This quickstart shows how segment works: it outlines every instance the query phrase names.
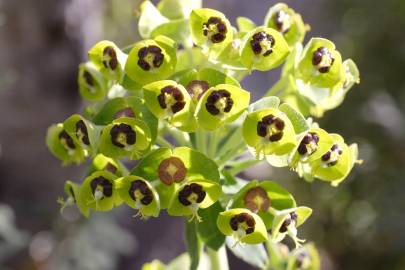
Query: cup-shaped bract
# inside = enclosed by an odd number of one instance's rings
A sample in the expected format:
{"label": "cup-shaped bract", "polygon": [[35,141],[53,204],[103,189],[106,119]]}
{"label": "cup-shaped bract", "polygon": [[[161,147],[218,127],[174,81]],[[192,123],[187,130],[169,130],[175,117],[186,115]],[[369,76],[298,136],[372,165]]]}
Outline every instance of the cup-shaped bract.
{"label": "cup-shaped bract", "polygon": [[93,122],[98,125],[107,125],[116,119],[124,117],[139,119],[145,122],[148,126],[150,130],[152,142],[154,142],[157,136],[158,121],[154,115],[150,112],[145,103],[144,99],[134,96],[129,96],[125,97],[119,97],[108,100],[92,119]]}
{"label": "cup-shaped bract", "polygon": [[322,88],[330,88],[340,82],[344,77],[345,70],[342,64],[342,59],[340,54],[336,49],[334,43],[329,40],[322,38],[312,38],[304,49],[295,72],[296,78],[301,80],[305,83],[310,85],[310,86]]}
{"label": "cup-shaped bract", "polygon": [[232,41],[233,37],[233,31],[232,27],[230,23],[223,13],[213,9],[205,8],[200,9],[195,9],[191,12],[190,17],[190,25],[191,35],[193,42],[197,45],[202,47],[204,51],[210,50],[210,55],[215,55],[219,53],[228,43]]}
{"label": "cup-shaped bract", "polygon": [[275,108],[269,108],[267,109],[262,109],[248,114],[243,124],[243,136],[247,145],[256,149],[256,153],[259,157],[260,154],[271,155],[283,155],[288,153],[296,147],[296,134],[293,126],[290,120],[285,113]]}
{"label": "cup-shaped bract", "polygon": [[219,84],[207,90],[198,102],[196,110],[196,115],[199,126],[207,130],[214,130],[226,123],[230,123],[236,120],[248,107],[250,100],[250,93],[236,86],[227,84]]}
{"label": "cup-shaped bract", "polygon": [[305,25],[300,14],[297,13],[287,5],[283,3],[278,3],[273,6],[269,8],[264,20],[264,25],[271,28],[275,29],[281,33],[284,37],[290,47],[294,45],[303,41],[305,36],[305,33],[309,30],[309,26]]}
{"label": "cup-shaped bract", "polygon": [[94,45],[88,52],[88,57],[91,62],[97,66],[97,67],[104,76],[109,79],[116,82],[121,82],[123,78],[124,74],[124,68],[127,55],[122,52],[113,42],[107,40],[103,40]]}
{"label": "cup-shaped bract", "polygon": [[162,209],[167,208],[179,185],[183,184],[189,181],[205,179],[219,184],[219,172],[218,167],[215,162],[210,159],[203,154],[188,147],[179,147],[172,150],[171,149],[163,147],[155,150],[143,158],[133,170],[130,174],[140,176],[154,183],[157,182],[154,185],[159,194],[161,206]]}
{"label": "cup-shaped bract", "polygon": [[311,128],[306,132],[300,135],[298,141],[298,145],[291,158],[291,163],[290,165],[294,168],[296,168],[298,163],[311,163],[321,159],[322,155],[326,153],[333,145],[333,138],[324,130],[320,128]]}
{"label": "cup-shaped bract", "polygon": [[88,210],[86,209],[81,209],[80,210],[78,201],[79,195],[80,186],[77,184],[69,180],[67,180],[64,185],[64,190],[66,197],[67,198],[59,197],[57,201],[61,206],[60,211],[62,213],[66,207],[70,206],[77,205],[81,212],[85,212]]}
{"label": "cup-shaped bract", "polygon": [[247,209],[243,208],[235,208],[220,213],[217,219],[217,225],[219,229],[224,235],[233,237],[239,242],[249,244],[258,244],[262,243],[267,240],[267,231],[264,223],[260,217],[256,214]]}
{"label": "cup-shaped bract", "polygon": [[141,41],[135,44],[131,50],[126,61],[125,70],[126,74],[134,81],[142,85],[150,83],[154,81],[168,78],[175,70],[177,60],[176,55],[176,47],[173,40],[164,36],[157,36],[154,40],[150,39]]}
{"label": "cup-shaped bract", "polygon": [[101,135],[99,149],[100,152],[105,155],[112,158],[121,158],[127,156],[131,159],[137,159],[148,151],[151,145],[151,135],[148,126],[143,121],[136,119],[127,117],[123,117],[115,120],[110,124],[104,127]]}
{"label": "cup-shaped bract", "polygon": [[103,170],[111,173],[117,176],[118,177],[124,176],[128,174],[128,171],[126,167],[118,160],[113,159],[106,156],[102,154],[97,154],[93,159],[91,164],[87,172],[87,175],[89,175],[96,171],[103,171]]}
{"label": "cup-shaped bract", "polygon": [[79,199],[82,204],[93,210],[98,211],[109,211],[115,207],[120,205],[122,201],[116,190],[116,182],[117,176],[113,174],[106,171],[97,171],[86,177],[80,187]]}
{"label": "cup-shaped bract", "polygon": [[231,208],[246,208],[260,216],[265,224],[267,229],[271,229],[274,217],[272,209],[277,210],[281,210],[296,207],[296,203],[292,195],[282,187],[273,181],[264,181],[258,182],[256,179],[248,183],[233,196]]}
{"label": "cup-shaped bract", "polygon": [[139,176],[129,175],[130,176],[123,177],[116,180],[116,188],[119,195],[122,200],[130,207],[139,211],[137,214],[142,218],[147,218],[151,216],[156,217],[159,215],[160,209],[159,195],[151,184],[147,181]]}
{"label": "cup-shaped bract", "polygon": [[317,250],[313,243],[308,243],[310,244],[306,244],[299,248],[294,250],[290,254],[286,270],[320,270],[320,258]]}
{"label": "cup-shaped bract", "polygon": [[63,125],[65,130],[74,141],[84,149],[86,149],[91,155],[95,155],[97,152],[98,145],[101,128],[95,125],[95,124],[78,114],[75,114],[70,117],[64,121]]}
{"label": "cup-shaped bract", "polygon": [[255,70],[266,71],[275,68],[281,64],[287,57],[290,51],[289,46],[282,35],[276,30],[265,27],[258,27],[244,36],[240,49],[241,63],[249,70],[257,69]]}
{"label": "cup-shaped bract", "polygon": [[297,236],[297,228],[303,224],[309,217],[312,213],[312,209],[307,207],[301,206],[296,208],[285,209],[281,211],[276,211],[273,221],[271,231],[271,235],[272,241],[277,242],[282,241],[287,234],[292,239],[297,247],[301,246],[301,243],[305,242],[305,240],[299,239]]}
{"label": "cup-shaped bract", "polygon": [[344,140],[340,135],[336,134],[330,134],[333,140],[333,144],[330,149],[321,156],[322,157],[311,164],[313,175],[321,180],[328,181],[333,181],[341,179],[343,180],[348,174],[352,167],[352,155],[350,149],[344,141]]}
{"label": "cup-shaped bract", "polygon": [[198,210],[210,207],[213,204],[218,200],[222,192],[221,187],[218,183],[210,180],[204,179],[195,179],[193,180],[187,181],[180,185],[172,197],[168,207],[168,211],[169,215],[178,216],[191,216],[191,220],[195,218],[199,221],[202,221],[198,214]]}
{"label": "cup-shaped bract", "polygon": [[78,79],[79,91],[81,96],[85,99],[91,101],[100,101],[106,96],[107,92],[107,82],[103,75],[95,65],[91,62],[86,62],[88,63],[83,63],[79,65]]}
{"label": "cup-shaped bract", "polygon": [[68,132],[64,129],[63,124],[59,123],[51,126],[48,129],[46,139],[46,143],[50,152],[56,157],[62,161],[63,161],[63,164],[75,163],[78,164],[84,161],[84,159],[89,153],[84,149],[70,136]]}
{"label": "cup-shaped bract", "polygon": [[164,119],[168,119],[168,122],[173,126],[185,131],[191,132],[196,129],[196,121],[193,115],[195,107],[192,103],[190,95],[182,85],[170,80],[163,80],[154,82],[143,87],[144,97],[146,105],[149,109],[157,118]]}

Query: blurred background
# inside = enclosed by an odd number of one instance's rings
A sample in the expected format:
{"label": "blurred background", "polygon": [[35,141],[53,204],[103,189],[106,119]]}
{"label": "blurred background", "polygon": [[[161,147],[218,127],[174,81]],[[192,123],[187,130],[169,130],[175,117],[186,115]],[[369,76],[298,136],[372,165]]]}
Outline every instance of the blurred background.
{"label": "blurred background", "polygon": [[[37,269],[76,269],[119,270],[140,269],[141,265],[156,258],[167,262],[185,250],[182,240],[182,219],[166,217],[142,222],[131,218],[132,213],[125,207],[109,214],[94,215],[90,220],[83,220],[74,209],[67,209],[62,217],[55,199],[63,193],[63,182],[68,179],[79,181],[83,176],[83,167],[77,166],[63,167],[45,148],[45,134],[48,126],[64,119],[82,108],[76,84],[77,65],[85,59],[87,50],[98,40],[111,39],[123,47],[138,39],[136,20],[132,12],[140,3],[136,0],[0,0],[0,240],[0,269],[26,270]],[[245,178],[274,179],[293,193],[299,204],[311,206],[315,213],[300,231],[301,237],[315,242],[322,256],[322,269],[405,269],[405,199],[405,37],[405,0],[306,0],[308,1],[284,1],[297,11],[311,27],[306,40],[313,36],[325,37],[334,41],[344,58],[351,58],[358,64],[361,74],[361,84],[354,87],[338,109],[328,112],[319,122],[327,131],[341,133],[349,143],[358,142],[363,165],[355,167],[349,178],[337,189],[319,181],[308,184],[286,170],[276,170],[264,165],[247,172]],[[237,16],[247,16],[260,25],[268,8],[277,2],[266,0],[204,0],[204,6],[219,9],[234,23]],[[244,87],[251,90],[255,100],[277,80],[278,70],[267,73],[255,72],[241,83]],[[231,257],[231,269],[253,269],[239,261]]]}

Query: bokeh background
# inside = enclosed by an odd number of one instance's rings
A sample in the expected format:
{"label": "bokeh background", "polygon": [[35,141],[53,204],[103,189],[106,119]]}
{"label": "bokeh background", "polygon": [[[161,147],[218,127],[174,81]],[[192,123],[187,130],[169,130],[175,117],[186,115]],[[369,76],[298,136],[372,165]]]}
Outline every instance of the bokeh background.
{"label": "bokeh background", "polygon": [[[64,167],[47,151],[44,140],[47,126],[64,119],[82,108],[76,85],[77,65],[85,59],[87,49],[99,39],[112,39],[122,47],[138,39],[136,24],[133,12],[140,0],[0,0],[0,269],[26,270],[41,269],[77,269],[120,270],[139,269],[142,264],[155,258],[166,262],[186,250],[182,242],[182,219],[164,217],[144,222],[132,219],[130,210],[124,208],[107,215],[95,215],[91,220],[83,220],[74,209],[68,209],[62,217],[55,199],[63,193],[63,184],[66,179],[79,180],[83,177],[83,166]],[[314,208],[314,215],[300,230],[301,237],[315,241],[322,255],[322,269],[405,269],[405,75],[405,0],[305,0],[307,1],[284,1],[297,11],[312,28],[306,37],[317,36],[325,37],[334,41],[344,57],[354,59],[361,71],[361,84],[353,88],[340,108],[326,114],[319,122],[326,130],[342,134],[348,142],[358,142],[364,165],[356,167],[348,179],[337,189],[321,182],[308,184],[286,170],[275,170],[263,164],[246,173],[246,178],[272,179],[278,181],[293,193],[299,203]],[[260,25],[269,6],[277,2],[266,0],[204,0],[204,6],[221,10],[234,22],[238,15],[250,17]],[[277,80],[278,70],[265,73],[256,72],[241,83],[257,98]],[[253,269],[231,257],[231,269]]]}

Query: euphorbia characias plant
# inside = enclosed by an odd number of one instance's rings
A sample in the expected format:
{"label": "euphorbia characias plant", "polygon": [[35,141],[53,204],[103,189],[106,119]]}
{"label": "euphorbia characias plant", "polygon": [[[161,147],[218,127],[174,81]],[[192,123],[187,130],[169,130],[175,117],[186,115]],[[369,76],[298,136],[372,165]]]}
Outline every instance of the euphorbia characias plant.
{"label": "euphorbia characias plant", "polygon": [[[309,27],[293,9],[282,3],[270,7],[261,26],[244,17],[236,18],[237,28],[219,11],[201,7],[201,1],[187,0],[161,0],[156,6],[147,0],[142,3],[139,12],[139,33],[143,39],[121,48],[112,41],[101,41],[89,49],[87,62],[79,65],[78,80],[80,93],[87,105],[82,114],[75,114],[49,128],[46,141],[50,152],[65,164],[88,162],[89,166],[85,178],[78,181],[65,181],[65,198],[58,199],[62,210],[75,204],[86,218],[93,212],[109,211],[127,204],[141,219],[158,218],[162,210],[173,216],[184,217],[188,256],[182,255],[166,265],[157,260],[145,264],[143,269],[228,269],[225,246],[238,257],[261,269],[319,269],[319,259],[315,246],[298,237],[301,225],[310,217],[312,210],[305,206],[299,206],[292,195],[275,179],[254,180],[241,178],[241,172],[259,162],[266,162],[275,167],[287,167],[308,182],[318,179],[336,186],[344,180],[358,161],[357,144],[348,145],[341,135],[323,130],[310,116],[319,117],[340,104],[351,87],[360,80],[358,69],[351,59],[344,60],[332,41],[322,38],[311,38],[307,44],[302,44]],[[239,83],[254,70],[267,72],[282,66],[280,80],[259,100],[252,102],[250,93],[257,89],[244,89]],[[287,236],[294,242],[289,251],[282,242]],[[136,160],[134,168],[129,168],[130,160]],[[267,251],[267,258],[256,256]]]}

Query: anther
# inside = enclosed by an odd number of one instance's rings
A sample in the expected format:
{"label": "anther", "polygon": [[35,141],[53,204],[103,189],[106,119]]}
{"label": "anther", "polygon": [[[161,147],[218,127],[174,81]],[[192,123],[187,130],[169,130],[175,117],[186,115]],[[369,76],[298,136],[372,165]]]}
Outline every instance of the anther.
{"label": "anther", "polygon": [[114,125],[110,131],[111,138],[111,142],[116,146],[122,148],[124,148],[135,144],[136,142],[136,134],[134,130],[133,130],[131,126],[123,123],[118,124]]}
{"label": "anther", "polygon": [[163,183],[167,185],[171,185],[174,182],[178,183],[184,180],[186,176],[187,172],[187,170],[182,160],[176,157],[172,157],[165,159],[159,164],[158,171],[159,178]]}
{"label": "anther", "polygon": [[176,113],[182,110],[185,106],[186,102],[184,101],[184,97],[181,91],[181,90],[174,86],[167,86],[161,89],[161,93],[157,96],[157,99],[159,104],[162,109],[170,109],[171,113],[175,114]]}
{"label": "anther", "polygon": [[317,50],[313,52],[312,59],[312,63],[315,68],[321,73],[327,73],[330,69],[333,64],[335,59],[334,58],[327,48],[323,47],[321,47],[317,49]]}
{"label": "anther", "polygon": [[226,39],[227,29],[225,22],[223,22],[221,18],[217,17],[210,17],[207,22],[203,24],[203,35],[207,37],[212,43],[219,43]]}
{"label": "anther", "polygon": [[163,63],[164,57],[164,56],[160,47],[154,45],[150,45],[142,48],[138,51],[138,64],[143,70],[147,71],[159,68]]}
{"label": "anther", "polygon": [[270,35],[263,31],[257,33],[255,33],[250,41],[251,48],[255,55],[261,55],[266,57],[266,56],[270,55],[273,51],[273,46],[275,45],[275,41],[274,37]]}
{"label": "anther", "polygon": [[212,115],[222,115],[222,114],[230,112],[233,106],[234,102],[232,98],[231,97],[231,93],[226,90],[214,90],[208,97],[205,106],[208,112]]}

